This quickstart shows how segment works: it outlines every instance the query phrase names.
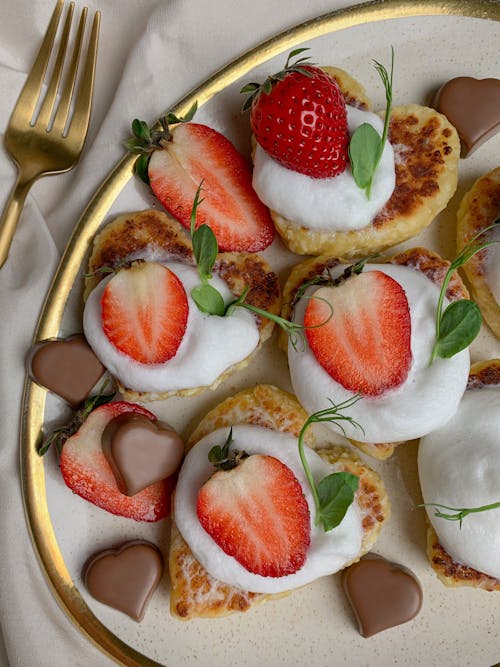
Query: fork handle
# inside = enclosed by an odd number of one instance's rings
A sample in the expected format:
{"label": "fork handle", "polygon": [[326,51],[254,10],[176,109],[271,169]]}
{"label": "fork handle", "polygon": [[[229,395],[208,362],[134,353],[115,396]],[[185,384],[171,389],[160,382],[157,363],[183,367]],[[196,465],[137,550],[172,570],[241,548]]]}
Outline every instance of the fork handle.
{"label": "fork handle", "polygon": [[8,256],[13,237],[29,190],[34,180],[25,180],[20,173],[13,188],[0,219],[0,268],[3,266]]}

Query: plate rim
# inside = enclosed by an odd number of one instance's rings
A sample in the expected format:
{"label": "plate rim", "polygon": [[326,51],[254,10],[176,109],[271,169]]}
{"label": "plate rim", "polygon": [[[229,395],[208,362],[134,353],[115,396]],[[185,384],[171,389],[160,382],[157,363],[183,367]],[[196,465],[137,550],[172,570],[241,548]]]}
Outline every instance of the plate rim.
{"label": "plate rim", "polygon": [[[125,643],[100,622],[87,605],[76,587],[66,566],[56,539],[47,504],[43,458],[37,455],[37,446],[41,439],[47,390],[36,384],[26,375],[21,412],[20,437],[20,464],[22,492],[26,521],[33,548],[50,590],[66,615],[89,640],[111,659],[128,667],[161,667],[162,663],[156,662]],[[182,114],[197,100],[200,107],[247,72],[276,56],[309,40],[360,25],[387,20],[428,16],[454,16],[500,21],[500,4],[492,0],[374,0],[360,4],[331,11],[289,28],[256,45],[213,74],[201,84],[189,92],[172,107],[173,113]],[[137,156],[129,155],[121,159],[104,180],[83,212],[66,246],[46,296],[35,331],[33,343],[57,337],[70,292],[95,233],[119,194],[133,175],[133,166]]]}

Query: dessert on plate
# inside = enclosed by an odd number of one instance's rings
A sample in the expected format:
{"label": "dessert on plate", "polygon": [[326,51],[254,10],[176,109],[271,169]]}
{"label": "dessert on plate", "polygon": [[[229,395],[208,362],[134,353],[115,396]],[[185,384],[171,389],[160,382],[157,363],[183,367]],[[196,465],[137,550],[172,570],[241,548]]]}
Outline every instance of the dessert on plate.
{"label": "dessert on plate", "polygon": [[392,108],[392,67],[390,73],[378,62],[376,66],[386,89],[387,110],[379,116],[371,111],[371,104],[360,84],[344,71],[330,67],[319,68],[306,64],[304,57],[292,63],[289,58],[283,71],[269,78],[262,86],[253,82],[242,90],[252,94],[245,106],[251,109],[251,124],[254,140],[254,164],[253,185],[258,195],[269,208],[277,230],[289,249],[299,254],[321,255],[330,254],[340,257],[358,257],[383,250],[418,234],[445,208],[456,189],[460,143],[456,130],[443,115],[428,107],[412,104]]}
{"label": "dessert on plate", "polygon": [[[359,478],[353,504],[348,507],[340,524],[327,533],[315,521],[315,507],[304,469],[300,461],[297,442],[308,416],[292,395],[270,385],[257,385],[225,400],[204,417],[189,439],[188,452],[180,472],[175,494],[169,562],[171,582],[171,613],[178,618],[217,617],[236,611],[244,611],[258,602],[283,595],[322,576],[333,573],[354,562],[371,549],[389,513],[389,502],[381,478],[350,451],[341,447],[326,447],[315,452],[307,446],[305,456],[316,480],[337,470]],[[244,495],[242,499],[223,475],[232,475],[235,470],[216,472],[208,457],[213,448],[221,447],[226,442],[241,454],[242,447],[248,456],[241,465],[250,462],[250,468],[240,473]],[[248,535],[244,529],[253,514],[261,518]],[[307,445],[315,442],[308,430],[305,438]],[[254,510],[247,513],[246,502],[249,497]],[[234,490],[236,497],[229,501]],[[274,508],[269,516],[269,505]],[[296,482],[288,480],[290,474]],[[228,525],[230,530],[222,536]]]}
{"label": "dessert on plate", "polygon": [[499,442],[500,422],[500,359],[477,362],[472,366],[467,387],[458,411],[448,423],[421,439],[418,454],[418,467],[420,483],[429,521],[428,529],[427,552],[431,565],[442,582],[449,586],[473,586],[489,590],[500,590],[500,486],[497,473],[500,456]]}
{"label": "dessert on plate", "polygon": [[[151,210],[119,216],[104,227],[96,236],[89,263],[83,324],[85,336],[96,354],[118,383],[121,393],[129,400],[150,401],[176,395],[193,395],[209,387],[214,388],[233,371],[243,368],[272,332],[273,324],[271,320],[239,308],[220,316],[202,312],[193,299],[193,292],[201,282],[191,243],[178,222],[165,213]],[[278,313],[280,306],[280,290],[277,276],[257,253],[233,252],[214,254],[213,276],[205,281],[223,297],[223,310],[246,290],[246,303],[271,313]]]}
{"label": "dessert on plate", "polygon": [[[296,396],[306,411],[313,412],[327,407],[331,401],[337,404],[356,398],[349,412],[358,424],[345,423],[345,435],[365,452],[378,458],[386,458],[392,454],[395,445],[430,432],[446,422],[455,412],[466,386],[470,363],[468,350],[464,349],[450,358],[438,358],[430,363],[436,336],[436,310],[441,286],[450,263],[432,251],[422,248],[414,248],[395,255],[384,262],[348,265],[328,255],[306,260],[293,268],[284,287],[282,316],[304,324],[307,343],[293,345],[292,341],[281,338],[281,345],[287,351],[292,383]],[[445,294],[449,302],[467,298],[467,292],[458,274],[454,271]]]}
{"label": "dessert on plate", "polygon": [[[475,236],[500,219],[500,166],[480,177],[462,199],[457,216],[457,244],[459,252]],[[494,334],[500,339],[500,245],[497,243],[476,254],[464,265],[464,271],[471,288],[471,293],[479,307],[486,322]],[[500,223],[497,230],[491,229],[482,235],[481,241],[500,240]]]}

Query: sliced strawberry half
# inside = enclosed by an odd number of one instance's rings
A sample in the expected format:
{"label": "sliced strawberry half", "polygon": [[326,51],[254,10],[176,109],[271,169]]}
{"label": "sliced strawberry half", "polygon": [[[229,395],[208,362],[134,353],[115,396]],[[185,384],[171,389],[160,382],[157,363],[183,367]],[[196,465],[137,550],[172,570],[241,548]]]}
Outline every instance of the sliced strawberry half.
{"label": "sliced strawberry half", "polygon": [[281,577],[298,571],[304,563],[310,542],[310,528],[309,509],[300,485],[290,468],[274,457],[263,455],[252,455],[245,459],[235,468],[229,471],[218,471],[200,488],[197,504],[197,514],[202,526],[226,554],[233,557],[250,572],[264,576]]}
{"label": "sliced strawberry half", "polygon": [[91,412],[77,432],[65,442],[61,453],[60,466],[63,478],[67,486],[80,497],[113,514],[133,519],[137,521],[155,522],[169,515],[171,498],[175,480],[174,476],[151,485],[130,498],[119,491],[114,474],[103,452],[101,441],[103,432],[108,423],[120,414],[135,413],[156,421],[155,415],[139,405],[122,401],[105,404]]}
{"label": "sliced strawberry half", "polygon": [[411,322],[408,302],[405,292],[398,282],[381,271],[373,270],[351,277],[335,287],[326,287],[318,289],[308,303],[305,311],[304,322],[306,333],[310,347],[317,360],[332,378],[351,391],[370,396],[378,396],[401,385],[407,377],[411,363]]}
{"label": "sliced strawberry half", "polygon": [[252,187],[251,167],[228,139],[218,132],[204,125],[187,122],[174,127],[170,141],[164,144],[164,149],[155,151],[151,157],[148,170],[151,188],[164,207],[189,230],[191,212],[197,189],[203,180],[202,203],[197,212],[197,225],[206,224],[214,231],[220,250],[257,252],[264,249],[273,241],[275,232],[269,211],[258,198]]}
{"label": "sliced strawberry half", "polygon": [[130,268],[122,269],[107,283],[101,298],[101,306],[103,330],[110,342],[122,353],[143,364],[153,364],[164,363],[175,355],[182,340],[186,329],[189,307],[185,290],[179,278],[171,271],[160,264],[144,262],[133,264]]}

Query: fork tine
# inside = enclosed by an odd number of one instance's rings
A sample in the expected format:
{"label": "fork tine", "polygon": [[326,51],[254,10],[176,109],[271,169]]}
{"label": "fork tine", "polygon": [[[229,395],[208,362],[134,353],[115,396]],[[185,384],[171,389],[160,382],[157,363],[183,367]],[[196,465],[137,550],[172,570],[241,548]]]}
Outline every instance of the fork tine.
{"label": "fork tine", "polygon": [[66,125],[68,117],[76,79],[77,75],[87,15],[87,7],[84,7],[81,15],[71,61],[64,85],[62,95],[54,121],[52,129],[55,133],[62,135]]}
{"label": "fork tine", "polygon": [[56,35],[64,0],[58,0],[53,13],[46,33],[35,62],[22,90],[12,115],[17,111],[21,110],[28,115],[30,120],[35,110],[47,67],[49,61]]}
{"label": "fork tine", "polygon": [[71,2],[68,9],[58,52],[51,79],[48,87],[39,114],[34,123],[39,123],[42,128],[47,128],[49,124],[57,94],[63,68],[68,42],[74,8],[74,2]]}
{"label": "fork tine", "polygon": [[76,95],[74,113],[68,131],[68,138],[72,138],[74,141],[80,138],[82,147],[85,140],[90,118],[97,52],[100,22],[100,13],[98,10],[94,16],[91,33],[88,46],[88,50],[83,72]]}

